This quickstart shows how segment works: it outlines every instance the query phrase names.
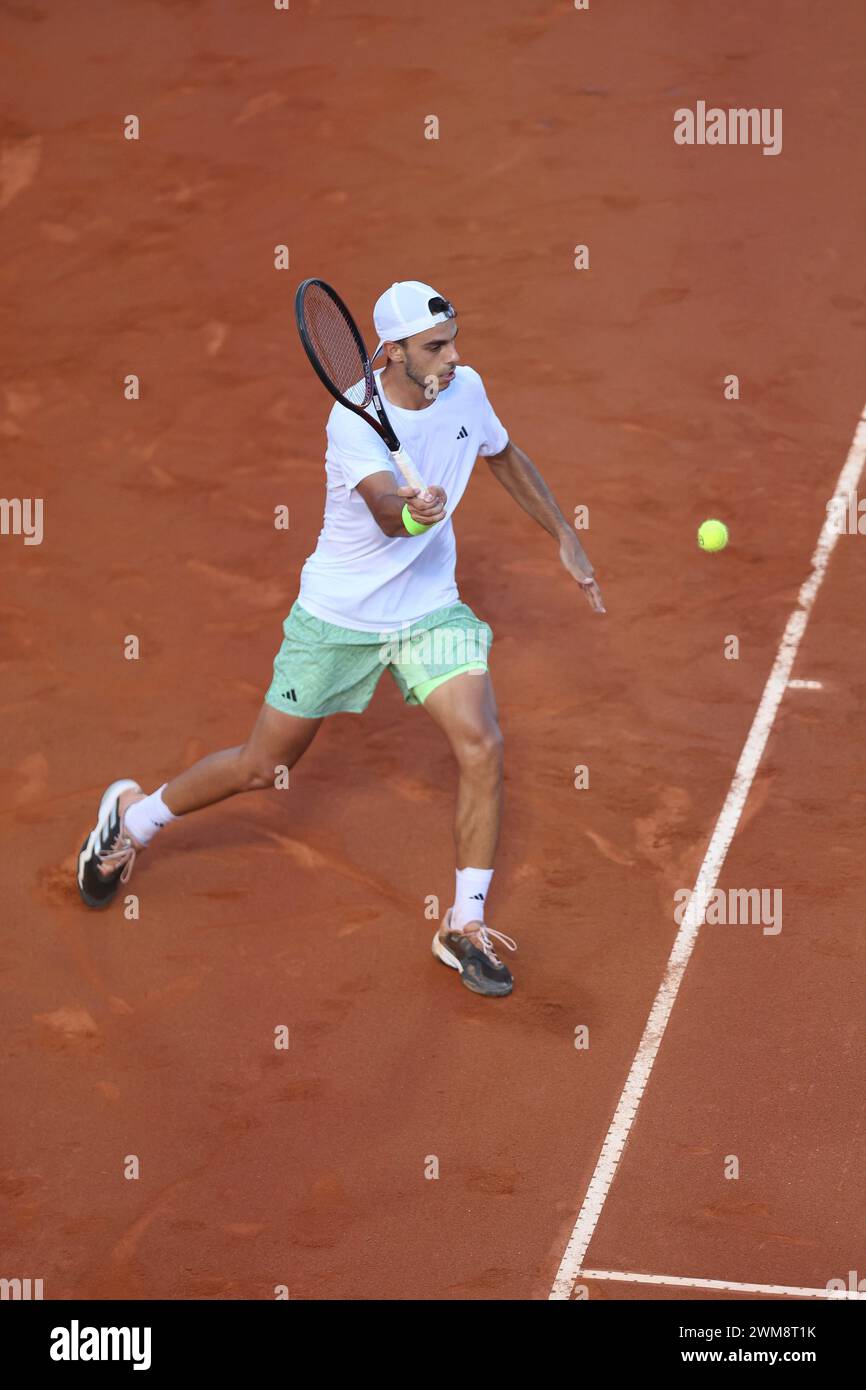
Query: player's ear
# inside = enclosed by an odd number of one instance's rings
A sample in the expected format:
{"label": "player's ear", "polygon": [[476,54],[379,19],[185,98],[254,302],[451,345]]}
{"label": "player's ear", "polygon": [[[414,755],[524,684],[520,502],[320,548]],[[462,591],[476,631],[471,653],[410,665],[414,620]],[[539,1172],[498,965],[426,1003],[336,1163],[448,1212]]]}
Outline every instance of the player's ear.
{"label": "player's ear", "polygon": [[389,361],[398,362],[405,362],[404,342],[399,341],[384,343],[383,349]]}

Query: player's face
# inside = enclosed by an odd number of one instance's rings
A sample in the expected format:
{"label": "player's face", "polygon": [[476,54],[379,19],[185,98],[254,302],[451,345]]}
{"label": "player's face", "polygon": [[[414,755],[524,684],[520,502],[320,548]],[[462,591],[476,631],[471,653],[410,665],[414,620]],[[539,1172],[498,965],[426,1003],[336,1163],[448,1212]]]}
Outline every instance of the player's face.
{"label": "player's face", "polygon": [[450,319],[408,339],[404,351],[404,364],[407,375],[421,387],[426,387],[431,377],[436,377],[438,391],[446,389],[454,379],[454,370],[460,359],[455,342],[458,330],[456,320]]}

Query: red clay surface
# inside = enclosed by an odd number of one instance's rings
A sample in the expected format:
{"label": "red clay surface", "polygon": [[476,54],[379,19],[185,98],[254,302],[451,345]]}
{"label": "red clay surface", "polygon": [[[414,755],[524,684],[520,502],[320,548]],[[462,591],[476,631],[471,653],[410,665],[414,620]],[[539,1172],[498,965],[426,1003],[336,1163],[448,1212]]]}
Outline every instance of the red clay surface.
{"label": "red clay surface", "polygon": [[[24,1],[4,7],[0,36],[7,72],[1,167],[3,496],[45,498],[43,545],[0,536],[2,641],[4,1134],[0,1162],[2,1277],[43,1277],[46,1298],[269,1298],[284,1283],[294,1298],[546,1298],[676,935],[671,893],[693,884],[865,399],[863,5],[738,0],[724,6],[477,3],[441,13],[421,4],[185,4]],[[461,595],[495,628],[492,669],[507,746],[507,818],[488,920],[520,941],[510,1000],[478,1000],[432,959],[425,896],[451,903],[453,766],[437,729],[384,679],[367,716],[333,718],[293,773],[291,789],[234,800],[169,829],[134,874],[141,918],[86,912],[73,885],[73,857],[108,780],[132,774],[150,790],[206,751],[242,741],[255,716],[322,511],[325,398],[297,344],[289,306],[296,282],[313,273],[334,281],[361,315],[393,278],[424,277],[458,304],[463,358],[482,372],[499,417],[548,478],[566,514],[583,502],[608,616],[592,616],[545,535],[498,489],[483,463],[457,518]],[[587,1262],[592,1268],[812,1286],[864,1266],[863,776],[862,537],[839,543],[794,672],[825,687],[788,693],[720,885],[784,889],[783,932],[705,925]],[[673,109],[697,102],[784,108],[784,153],[674,146]],[[731,547],[712,558],[695,547],[696,524],[716,514],[731,525]],[[692,1297],[605,1282],[590,1297]],[[123,401],[123,378],[141,375],[141,401]],[[120,138],[127,113],[141,117],[140,141]],[[590,245],[591,270],[572,269],[575,244]],[[727,372],[741,378],[739,402],[721,396]],[[590,765],[590,790],[572,788],[575,764]],[[291,271],[272,268],[277,244],[290,246]],[[289,533],[272,528],[278,504],[291,507]],[[740,661],[721,655],[727,633],[740,636]],[[141,660],[122,659],[128,633],[140,637]],[[729,1153],[741,1158],[739,1183],[722,1176]],[[574,1050],[576,1025],[590,1026],[590,1050]],[[440,117],[439,142],[422,138],[429,113]],[[290,1027],[289,1052],[272,1047],[278,1025]],[[139,1181],[122,1176],[128,1154],[141,1159]],[[425,1156],[439,1157],[439,1181],[424,1180]]]}

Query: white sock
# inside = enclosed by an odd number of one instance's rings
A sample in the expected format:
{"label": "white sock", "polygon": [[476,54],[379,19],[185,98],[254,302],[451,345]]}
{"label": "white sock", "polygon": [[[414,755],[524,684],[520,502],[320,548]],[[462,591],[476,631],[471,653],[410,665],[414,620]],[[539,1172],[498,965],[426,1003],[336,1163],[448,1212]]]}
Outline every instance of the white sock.
{"label": "white sock", "polygon": [[484,869],[468,867],[456,870],[456,881],[455,900],[450,924],[453,929],[458,931],[471,922],[483,922],[485,902],[493,875],[493,869]]}
{"label": "white sock", "polygon": [[124,819],[125,827],[139,845],[146,846],[158,831],[177,818],[164,803],[162,795],[167,783],[157,791],[136,802],[126,811]]}

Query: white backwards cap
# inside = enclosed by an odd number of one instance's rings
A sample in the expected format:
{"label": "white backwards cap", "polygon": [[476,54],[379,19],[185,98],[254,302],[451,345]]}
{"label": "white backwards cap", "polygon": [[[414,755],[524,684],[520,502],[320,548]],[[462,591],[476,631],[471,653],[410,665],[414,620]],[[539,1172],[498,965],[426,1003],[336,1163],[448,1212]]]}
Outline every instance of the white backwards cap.
{"label": "white backwards cap", "polygon": [[379,342],[371,360],[375,359],[385,342],[398,341],[423,331],[456,316],[452,305],[430,286],[420,281],[404,281],[395,283],[379,297],[374,308],[373,319]]}

